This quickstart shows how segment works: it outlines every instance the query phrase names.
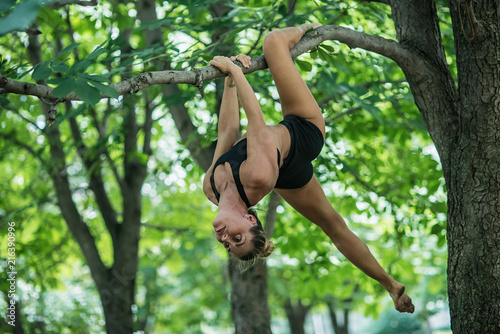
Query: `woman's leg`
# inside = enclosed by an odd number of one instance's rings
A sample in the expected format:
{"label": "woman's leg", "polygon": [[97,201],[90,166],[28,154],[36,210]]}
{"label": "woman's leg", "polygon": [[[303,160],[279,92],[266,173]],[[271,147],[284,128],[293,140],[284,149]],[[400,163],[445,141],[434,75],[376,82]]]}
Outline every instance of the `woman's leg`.
{"label": "woman's leg", "polygon": [[413,313],[414,307],[409,296],[405,293],[404,286],[387,274],[385,270],[381,267],[364,242],[355,235],[346,225],[343,219],[332,206],[326,197],[317,179],[314,176],[309,183],[303,187],[298,189],[275,189],[281,197],[306,218],[320,227],[329,237],[342,254],[357,267],[370,277],[378,281],[390,294],[398,311]]}
{"label": "woman's leg", "polygon": [[283,116],[296,115],[304,118],[316,125],[324,135],[325,131],[325,124],[319,107],[317,103],[306,84],[295,67],[290,55],[290,51],[299,41],[302,37],[306,29],[318,26],[320,24],[304,24],[300,28],[292,27],[273,31],[266,36],[264,41],[263,48],[264,54],[278,91],[281,103]]}

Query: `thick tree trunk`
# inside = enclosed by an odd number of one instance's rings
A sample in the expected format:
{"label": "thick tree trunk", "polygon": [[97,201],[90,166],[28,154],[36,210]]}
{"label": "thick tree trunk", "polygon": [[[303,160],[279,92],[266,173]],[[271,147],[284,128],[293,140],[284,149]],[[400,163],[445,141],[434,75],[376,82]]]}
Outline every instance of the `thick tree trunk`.
{"label": "thick tree trunk", "polygon": [[[147,172],[146,165],[137,158],[137,135],[138,129],[134,107],[130,107],[124,118],[124,128],[130,130],[125,133],[124,152],[124,174],[122,179],[117,175],[122,194],[122,223],[118,223],[117,214],[114,210],[105,189],[100,166],[96,160],[86,154],[88,150],[97,150],[93,148],[88,149],[83,143],[78,124],[74,119],[70,121],[75,147],[88,170],[89,187],[93,194],[111,238],[113,247],[114,261],[112,268],[107,268],[102,261],[93,236],[72,197],[73,193],[67,171],[66,152],[71,150],[62,141],[58,127],[46,128],[44,132],[48,140],[52,162],[52,168],[49,172],[53,180],[60,209],[69,229],[75,238],[79,245],[101,298],[106,324],[107,333],[130,333],[134,332],[132,308],[134,303],[135,281],[138,265],[138,246],[140,233],[141,203],[141,195],[140,191]],[[37,35],[31,35],[29,38],[28,51],[32,64],[36,64],[42,61],[40,44]],[[47,117],[50,106],[42,102],[41,107]],[[149,154],[149,141],[145,139],[143,152]],[[150,124],[144,124],[144,132],[150,131]]]}
{"label": "thick tree trunk", "polygon": [[451,1],[451,10],[454,26],[461,108],[458,136],[450,154],[451,176],[447,179],[448,197],[448,245],[449,249],[448,272],[448,286],[452,329],[455,334],[467,333],[500,333],[500,144],[500,3],[496,0],[488,1],[462,1],[459,9],[457,1]]}
{"label": "thick tree trunk", "polygon": [[[127,223],[122,223],[119,230],[117,243],[114,249],[115,263],[111,269],[107,269],[102,262],[93,237],[72,199],[72,194],[67,176],[64,153],[57,128],[53,128],[48,134],[54,169],[51,173],[55,187],[61,212],[69,228],[79,245],[84,256],[101,298],[106,324],[107,333],[133,333],[133,318],[131,308],[134,301],[135,279],[137,268],[138,256],[137,258],[140,220],[136,218],[140,213],[140,205],[124,204],[124,206],[128,206],[130,214]],[[141,179],[142,175],[138,173],[137,177]],[[137,197],[130,194],[129,197]]]}
{"label": "thick tree trunk", "polygon": [[99,292],[104,311],[106,326],[106,331],[108,334],[131,333],[134,331],[133,316],[131,307],[134,303],[135,281],[135,277],[129,277],[125,275],[120,275],[116,270],[109,270],[108,273],[107,288],[100,289]]}
{"label": "thick tree trunk", "polygon": [[454,333],[500,333],[500,228],[500,25],[500,3],[496,0],[476,1],[466,0],[449,2],[453,24],[458,72],[458,90],[450,79],[441,45],[435,5],[434,1],[409,0],[401,1],[390,1],[400,43],[419,59],[414,64],[400,63],[406,75],[416,101],[441,158],[448,195],[448,287],[452,329]]}
{"label": "thick tree trunk", "polygon": [[265,261],[258,261],[253,267],[242,273],[236,266],[229,266],[229,271],[232,284],[232,289],[231,300],[233,320],[235,325],[235,334],[271,334],[270,321],[270,312],[267,298],[268,294],[267,285],[267,267]]}
{"label": "thick tree trunk", "polygon": [[[345,307],[344,306],[343,313],[343,323],[341,324],[340,325],[337,318],[335,302],[333,297],[328,297],[327,296],[326,301],[328,307],[330,318],[331,319],[334,331],[335,334],[347,334],[349,333],[348,329],[349,325],[349,309]],[[345,300],[344,303],[348,303],[352,302],[352,300]]]}
{"label": "thick tree trunk", "polygon": [[448,163],[449,150],[455,136],[458,125],[458,96],[450,70],[447,64],[439,27],[439,21],[434,0],[406,0],[390,2],[399,44],[413,55],[398,63],[404,72],[410,86],[416,104],[425,122],[429,133],[440,155],[445,174],[449,167]]}
{"label": "thick tree trunk", "polygon": [[291,334],[305,334],[304,326],[306,317],[312,305],[304,305],[300,298],[294,306],[290,298],[287,299],[284,305],[285,312],[286,312]]}
{"label": "thick tree trunk", "polygon": [[[235,334],[262,334],[271,333],[271,321],[268,300],[267,275],[267,268],[265,260],[259,260],[253,267],[242,273],[234,266],[230,262],[229,271],[232,287],[231,301],[233,318],[235,325]],[[276,209],[282,200],[277,193],[271,192],[270,196],[267,214],[265,218],[265,229],[267,238],[271,238],[274,230],[274,226],[276,218]]]}

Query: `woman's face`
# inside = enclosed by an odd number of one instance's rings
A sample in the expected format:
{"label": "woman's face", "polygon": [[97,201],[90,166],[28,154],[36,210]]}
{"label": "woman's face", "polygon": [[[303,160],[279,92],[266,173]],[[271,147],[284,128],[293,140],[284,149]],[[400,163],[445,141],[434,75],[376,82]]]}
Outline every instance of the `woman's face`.
{"label": "woman's face", "polygon": [[249,214],[242,215],[238,214],[222,214],[220,212],[212,224],[214,228],[216,239],[231,253],[236,256],[241,256],[250,252],[253,248],[253,235],[250,231],[250,228],[256,225],[256,221],[255,217]]}

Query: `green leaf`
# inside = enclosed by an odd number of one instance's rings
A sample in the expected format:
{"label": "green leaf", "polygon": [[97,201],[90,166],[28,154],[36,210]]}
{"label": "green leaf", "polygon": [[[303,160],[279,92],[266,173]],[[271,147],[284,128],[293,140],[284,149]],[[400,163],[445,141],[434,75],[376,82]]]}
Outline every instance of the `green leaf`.
{"label": "green leaf", "polygon": [[300,69],[307,72],[311,71],[313,67],[311,63],[308,62],[303,60],[295,59],[295,63],[298,65]]}
{"label": "green leaf", "polygon": [[[45,0],[28,0],[19,3],[12,11],[9,16],[0,19],[0,36],[12,31],[21,30],[26,30],[32,23],[35,19],[42,5]],[[5,7],[9,6],[9,4],[6,4]]]}
{"label": "green leaf", "polygon": [[82,74],[84,75],[80,75],[90,81],[97,82],[109,82],[109,76],[107,75],[90,75]]}
{"label": "green leaf", "polygon": [[146,165],[148,161],[149,157],[149,155],[145,153],[140,152],[136,152],[135,154],[138,160],[141,164]]}
{"label": "green leaf", "polygon": [[15,5],[16,1],[14,0],[2,0],[4,1],[0,2],[0,12],[5,12],[12,8]]}
{"label": "green leaf", "polygon": [[68,65],[64,64],[57,64],[53,66],[51,66],[51,68],[52,70],[57,73],[64,73],[68,71],[70,67]]}
{"label": "green leaf", "polygon": [[52,72],[50,68],[48,67],[49,63],[50,62],[46,61],[36,65],[34,70],[32,74],[32,79],[35,80],[45,80],[50,76]]}
{"label": "green leaf", "polygon": [[76,73],[83,73],[91,64],[91,62],[90,61],[85,59],[75,64],[71,67],[71,72]]}
{"label": "green leaf", "polygon": [[64,82],[67,78],[51,78],[46,81],[47,84],[50,84],[59,85]]}
{"label": "green leaf", "polygon": [[76,91],[78,87],[75,78],[65,78],[60,80],[59,85],[52,91],[53,95],[59,98],[65,97],[73,91]]}
{"label": "green leaf", "polygon": [[443,227],[438,223],[432,226],[431,231],[430,233],[432,234],[439,235],[437,236],[441,235],[441,231],[443,230]]}
{"label": "green leaf", "polygon": [[77,97],[81,99],[83,101],[92,105],[93,105],[97,104],[100,100],[100,95],[99,91],[95,88],[89,85],[86,80],[82,78],[78,78],[77,81],[77,88],[76,93]]}
{"label": "green leaf", "polygon": [[370,113],[379,123],[383,123],[384,122],[383,120],[380,116],[381,114],[381,110],[373,104],[365,103],[361,101],[360,104],[362,107],[364,109]]}
{"label": "green leaf", "polygon": [[443,247],[446,243],[446,237],[442,235],[441,236],[440,235],[437,243],[438,247]]}
{"label": "green leaf", "polygon": [[90,81],[90,83],[102,93],[105,95],[106,95],[113,98],[118,98],[120,95],[116,89],[108,85],[104,85],[98,82]]}
{"label": "green leaf", "polygon": [[92,60],[95,59],[100,55],[106,51],[105,49],[97,47],[87,58],[88,60]]}
{"label": "green leaf", "polygon": [[68,53],[80,45],[80,43],[74,43],[66,47],[56,55],[55,59],[56,59]]}
{"label": "green leaf", "polygon": [[319,48],[323,48],[324,50],[328,52],[333,53],[335,52],[335,48],[333,46],[325,44],[321,44],[319,47]]}
{"label": "green leaf", "polygon": [[322,48],[318,48],[318,52],[321,59],[327,61],[331,58],[331,55],[323,49]]}
{"label": "green leaf", "polygon": [[278,11],[282,16],[286,16],[287,14],[288,9],[286,5],[284,4],[283,4],[279,6]]}
{"label": "green leaf", "polygon": [[206,61],[208,61],[212,60],[214,56],[209,54],[204,53],[200,53],[200,54],[197,55]]}

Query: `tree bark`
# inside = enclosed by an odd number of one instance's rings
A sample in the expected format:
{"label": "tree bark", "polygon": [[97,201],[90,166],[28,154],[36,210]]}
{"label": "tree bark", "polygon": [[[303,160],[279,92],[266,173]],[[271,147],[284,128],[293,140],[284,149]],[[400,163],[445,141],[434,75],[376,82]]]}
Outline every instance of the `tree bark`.
{"label": "tree bark", "polygon": [[[122,284],[125,280],[116,281],[111,274],[110,270],[106,268],[100,257],[94,238],[79,212],[72,198],[72,192],[68,177],[65,153],[58,128],[54,127],[44,131],[50,147],[50,154],[52,162],[52,168],[49,172],[54,184],[57,198],[61,213],[80,248],[88,266],[101,298],[106,319],[106,327],[109,333],[120,333],[131,332],[133,328],[132,324],[131,303],[124,300],[125,296],[130,296],[130,291],[124,291],[127,285]],[[41,62],[41,51],[37,35],[29,35],[28,53],[33,64]],[[46,116],[49,111],[49,105],[42,102],[41,107]],[[116,311],[125,308],[125,312],[117,314]],[[38,83],[43,86],[43,81]],[[129,305],[128,311],[126,305]]]}
{"label": "tree bark", "polygon": [[253,267],[242,273],[239,270],[236,265],[229,265],[229,273],[232,284],[231,302],[233,321],[235,325],[235,334],[271,334],[270,321],[270,312],[268,303],[267,276],[267,267],[265,261],[259,261]]}
{"label": "tree bark", "polygon": [[[267,275],[267,268],[265,260],[260,260],[252,267],[242,273],[233,265],[229,264],[229,271],[232,287],[231,301],[233,318],[236,334],[262,334],[271,333],[271,321],[268,300]],[[265,223],[266,236],[271,239],[276,217],[276,209],[282,200],[277,193],[272,192],[270,196],[268,208]]]}
{"label": "tree bark", "polygon": [[[348,329],[349,325],[349,309],[345,307],[344,306],[343,313],[343,323],[339,324],[337,317],[335,303],[334,298],[330,296],[328,296],[325,301],[326,301],[328,307],[330,318],[331,319],[335,334],[347,334],[349,333]],[[353,300],[346,300],[343,302],[349,303]]]}
{"label": "tree bark", "polygon": [[286,312],[291,334],[304,334],[305,332],[304,326],[306,317],[312,305],[304,305],[299,298],[296,305],[293,304],[290,298],[287,298],[284,305],[285,312]]}
{"label": "tree bark", "polygon": [[[62,142],[58,127],[45,128],[44,132],[49,142],[52,164],[50,174],[54,183],[59,206],[63,217],[81,249],[99,293],[103,308],[106,324],[106,333],[132,333],[134,329],[132,307],[134,303],[135,279],[138,267],[138,246],[140,233],[141,203],[141,195],[140,191],[147,172],[146,164],[138,158],[137,139],[138,126],[135,114],[135,107],[125,108],[124,125],[125,131],[124,153],[123,180],[118,180],[122,194],[122,222],[118,223],[117,216],[106,193],[98,160],[92,158],[85,154],[88,149],[83,143],[78,123],[73,119],[70,123],[76,149],[88,170],[89,182],[89,187],[92,191],[112,240],[114,259],[112,266],[108,269],[102,261],[93,236],[72,198],[73,193],[68,176],[66,162],[66,151]],[[37,35],[31,35],[29,39],[28,52],[32,63],[36,64],[42,61],[40,47]],[[45,115],[49,114],[50,106],[42,101],[41,106]],[[148,151],[149,143],[145,135],[144,151]],[[151,127],[146,123],[143,131],[148,131]],[[38,82],[38,86],[43,86],[44,82]]]}
{"label": "tree bark", "polygon": [[[458,91],[453,83],[445,62],[434,1],[409,0],[405,1],[390,1],[400,43],[421,61],[413,63],[399,63],[407,77],[417,104],[440,156],[448,195],[448,286],[452,331],[456,333],[500,333],[500,237],[500,150],[498,145],[500,137],[500,26],[500,4],[496,1],[450,1],[450,12],[452,17],[458,73]],[[424,66],[411,66],[419,63]]]}
{"label": "tree bark", "polygon": [[450,167],[449,176],[446,183],[448,191],[448,288],[452,329],[454,333],[500,333],[500,236],[500,41],[500,2],[493,0],[488,1],[461,1],[459,8],[458,1],[450,1],[450,7],[457,51],[458,85],[461,106],[459,127],[450,154]]}
{"label": "tree bark", "polygon": [[394,59],[404,72],[417,105],[432,139],[435,144],[443,165],[443,170],[448,170],[448,158],[450,147],[456,134],[458,123],[458,110],[459,106],[458,95],[449,67],[446,62],[446,58],[439,28],[439,20],[436,9],[435,2],[430,0],[407,0],[403,1],[391,1],[391,7],[397,34],[399,45],[406,50],[410,56]]}

